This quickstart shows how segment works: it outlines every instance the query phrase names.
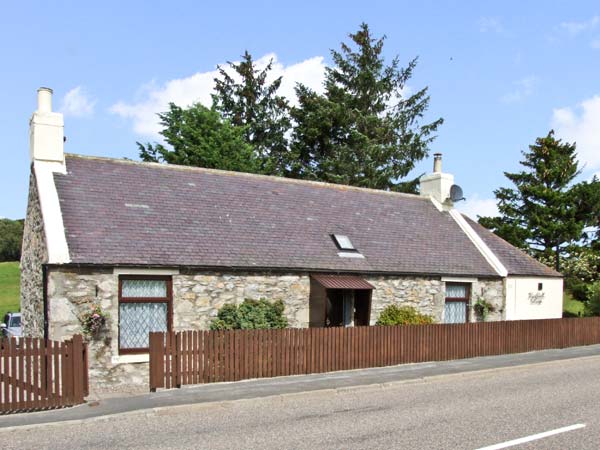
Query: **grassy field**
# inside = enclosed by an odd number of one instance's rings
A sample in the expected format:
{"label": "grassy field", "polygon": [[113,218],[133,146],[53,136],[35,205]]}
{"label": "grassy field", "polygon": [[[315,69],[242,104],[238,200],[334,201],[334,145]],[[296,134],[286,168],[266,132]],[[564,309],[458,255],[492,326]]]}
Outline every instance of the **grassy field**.
{"label": "grassy field", "polygon": [[563,299],[563,310],[571,313],[575,315],[579,315],[579,314],[583,315],[584,311],[584,304],[579,301],[574,299],[569,292],[565,292]]}
{"label": "grassy field", "polygon": [[20,279],[19,262],[2,262],[0,265],[0,322],[4,318],[4,314],[8,311],[13,312],[20,310]]}

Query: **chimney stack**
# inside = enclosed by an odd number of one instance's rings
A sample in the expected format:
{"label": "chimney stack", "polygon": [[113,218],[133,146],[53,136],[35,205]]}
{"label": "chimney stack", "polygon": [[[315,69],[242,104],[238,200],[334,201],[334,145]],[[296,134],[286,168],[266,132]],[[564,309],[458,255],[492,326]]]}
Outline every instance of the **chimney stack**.
{"label": "chimney stack", "polygon": [[33,114],[30,121],[30,157],[32,161],[36,161],[64,162],[64,122],[63,115],[56,112],[52,112],[52,89],[42,87],[37,90],[37,109]]}
{"label": "chimney stack", "polygon": [[450,189],[454,182],[454,177],[452,174],[442,173],[442,153],[435,153],[434,158],[433,173],[424,175],[420,179],[420,195],[431,197],[443,205],[445,209],[451,209],[453,205],[452,201],[450,199]]}

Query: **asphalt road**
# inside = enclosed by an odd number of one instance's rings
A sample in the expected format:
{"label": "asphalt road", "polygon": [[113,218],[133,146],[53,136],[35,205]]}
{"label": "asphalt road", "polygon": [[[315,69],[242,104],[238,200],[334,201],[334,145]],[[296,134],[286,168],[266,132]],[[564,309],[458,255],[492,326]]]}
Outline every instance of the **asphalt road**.
{"label": "asphalt road", "polygon": [[[93,448],[196,449],[280,449],[284,448],[385,449],[393,448],[428,449],[475,449],[501,444],[493,448],[543,449],[600,449],[600,356],[595,356],[484,372],[445,376],[383,387],[315,392],[279,397],[177,407],[156,412],[120,416],[83,423],[44,425],[29,429],[0,431],[0,447],[7,449],[89,449]],[[511,447],[501,447],[509,441],[559,429],[558,434]]]}

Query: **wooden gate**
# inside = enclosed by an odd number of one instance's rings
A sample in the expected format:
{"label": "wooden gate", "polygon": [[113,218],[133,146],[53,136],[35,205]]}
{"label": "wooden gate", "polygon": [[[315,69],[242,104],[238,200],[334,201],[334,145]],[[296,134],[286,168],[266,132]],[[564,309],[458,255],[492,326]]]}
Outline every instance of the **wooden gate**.
{"label": "wooden gate", "polygon": [[84,403],[84,397],[88,395],[88,379],[87,346],[80,335],[75,335],[71,340],[60,342],[35,338],[0,338],[0,414],[58,408]]}

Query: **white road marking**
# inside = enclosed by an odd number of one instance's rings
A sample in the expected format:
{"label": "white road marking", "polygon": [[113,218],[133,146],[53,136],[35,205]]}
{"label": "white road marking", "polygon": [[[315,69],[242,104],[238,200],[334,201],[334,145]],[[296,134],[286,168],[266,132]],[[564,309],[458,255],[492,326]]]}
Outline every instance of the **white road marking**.
{"label": "white road marking", "polygon": [[575,430],[583,428],[587,425],[584,424],[575,424],[570,426],[564,427],[549,431],[544,432],[513,440],[481,448],[477,450],[497,450],[506,448],[537,440],[545,438],[551,436]]}

